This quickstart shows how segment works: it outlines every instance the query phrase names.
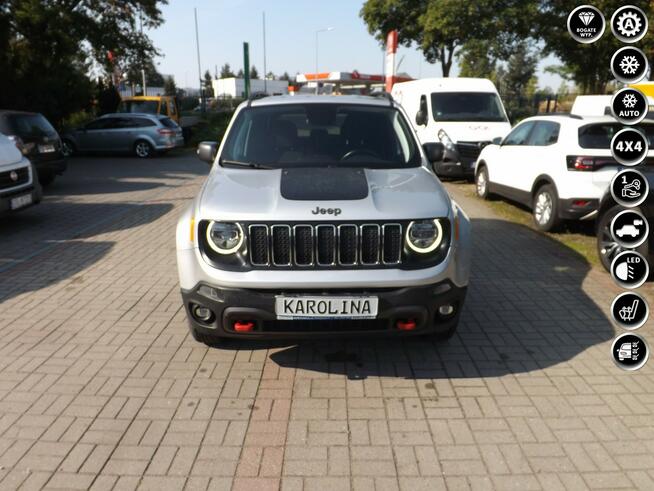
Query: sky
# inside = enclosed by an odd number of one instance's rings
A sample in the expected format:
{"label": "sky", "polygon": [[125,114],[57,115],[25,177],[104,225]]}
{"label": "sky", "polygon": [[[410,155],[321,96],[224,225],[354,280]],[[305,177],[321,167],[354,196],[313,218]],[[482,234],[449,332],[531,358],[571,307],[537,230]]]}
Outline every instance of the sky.
{"label": "sky", "polygon": [[[361,73],[376,74],[383,72],[384,54],[381,46],[369,33],[359,14],[363,2],[352,0],[332,0],[326,1],[298,0],[169,0],[169,4],[162,7],[164,25],[147,33],[163,54],[157,61],[160,73],[174,76],[178,87],[198,87],[198,69],[194,23],[194,8],[197,8],[200,54],[202,73],[208,69],[213,72],[227,62],[235,72],[243,66],[242,47],[244,42],[249,42],[250,60],[262,76],[264,61],[262,25],[262,12],[266,17],[266,69],[279,75],[286,71],[291,75],[316,71],[316,30],[331,27],[333,31],[319,33],[318,56],[318,71],[350,71],[357,70]],[[438,77],[442,75],[440,64],[428,64],[418,49],[399,47],[396,63],[402,60],[398,70],[415,78]],[[544,73],[544,67],[558,63],[554,57],[542,59],[538,67],[539,88],[550,87],[556,91],[562,81],[558,76]],[[456,76],[458,70],[455,66],[450,75]]]}

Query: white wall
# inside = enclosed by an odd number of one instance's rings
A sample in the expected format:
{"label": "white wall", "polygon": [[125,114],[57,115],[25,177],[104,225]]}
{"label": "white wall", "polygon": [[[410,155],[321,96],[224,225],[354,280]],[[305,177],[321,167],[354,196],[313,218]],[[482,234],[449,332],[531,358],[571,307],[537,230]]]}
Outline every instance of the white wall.
{"label": "white wall", "polygon": [[[243,97],[245,89],[244,79],[236,78],[227,78],[223,79],[213,80],[214,97]],[[288,94],[288,81],[276,80],[268,80],[264,82],[264,80],[255,79],[250,81],[250,91],[252,94],[265,92],[269,94]]]}

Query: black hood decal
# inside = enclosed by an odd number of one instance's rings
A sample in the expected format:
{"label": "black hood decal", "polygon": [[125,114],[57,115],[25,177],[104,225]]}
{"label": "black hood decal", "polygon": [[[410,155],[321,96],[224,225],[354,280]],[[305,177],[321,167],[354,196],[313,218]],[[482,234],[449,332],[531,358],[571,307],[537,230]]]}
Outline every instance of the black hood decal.
{"label": "black hood decal", "polygon": [[343,167],[345,168],[308,168],[286,169],[282,170],[280,189],[282,197],[288,200],[319,201],[354,200],[365,199],[368,195],[369,189],[364,169]]}

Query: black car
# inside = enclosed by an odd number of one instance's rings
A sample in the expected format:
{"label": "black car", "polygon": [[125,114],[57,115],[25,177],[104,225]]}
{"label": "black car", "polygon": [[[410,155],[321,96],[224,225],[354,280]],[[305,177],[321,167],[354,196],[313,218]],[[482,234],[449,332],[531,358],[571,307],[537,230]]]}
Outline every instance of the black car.
{"label": "black car", "polygon": [[[624,249],[613,239],[610,229],[610,225],[613,217],[626,208],[616,203],[608,190],[600,202],[598,213],[597,228],[597,244],[598,252],[602,265],[609,271],[613,260]],[[640,211],[646,218],[648,222],[650,233],[647,241],[639,247],[635,249],[646,257],[650,265],[654,266],[654,171],[653,164],[649,162],[642,168],[638,167],[643,173],[649,182],[650,192],[648,198],[640,205],[636,209]]]}
{"label": "black car", "polygon": [[61,175],[66,170],[67,162],[62,152],[61,140],[57,132],[44,116],[38,113],[8,110],[0,110],[0,132],[6,135],[15,142],[17,146],[22,152],[34,165],[37,171],[39,180],[42,185],[49,185],[57,175]]}

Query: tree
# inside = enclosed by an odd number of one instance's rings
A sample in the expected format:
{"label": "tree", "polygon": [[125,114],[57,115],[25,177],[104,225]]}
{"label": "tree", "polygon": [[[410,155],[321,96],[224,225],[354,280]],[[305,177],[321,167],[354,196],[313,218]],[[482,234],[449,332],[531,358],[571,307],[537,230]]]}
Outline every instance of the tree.
{"label": "tree", "polygon": [[505,102],[505,107],[511,121],[516,122],[527,116],[533,111],[531,105],[537,85],[537,79],[535,75],[538,58],[533,53],[533,51],[528,42],[524,42],[518,44],[515,48],[514,52],[509,58],[506,69],[498,70],[498,88],[502,97]]}
{"label": "tree", "polygon": [[269,71],[268,74],[266,74],[265,78],[269,80],[276,80],[277,78],[275,74],[271,71]]}
{"label": "tree", "polygon": [[136,63],[130,66],[126,73],[127,75],[127,79],[131,84],[142,85],[142,81],[143,77],[142,70],[145,70],[146,83],[147,87],[163,87],[165,82],[163,75],[158,72],[154,64],[151,60],[148,60],[143,63]]}
{"label": "tree", "polygon": [[[3,0],[0,6],[0,107],[40,111],[56,124],[69,114],[90,107],[95,85],[88,75],[93,65],[102,67],[107,74],[122,72],[137,61],[151,59],[157,52],[149,39],[136,28],[141,11],[144,27],[150,28],[157,27],[163,20],[158,6],[166,1],[150,0],[126,0],[119,2],[112,0]],[[108,52],[112,53],[113,61],[108,58]]]}
{"label": "tree", "polygon": [[289,81],[291,80],[291,78],[289,74],[285,71],[279,78],[280,80]]}
{"label": "tree", "polygon": [[383,44],[388,33],[397,28],[400,43],[406,46],[416,43],[429,63],[440,62],[443,76],[449,76],[454,56],[458,50],[467,43],[476,40],[484,40],[488,42],[490,51],[494,57],[502,58],[508,56],[511,46],[517,41],[530,35],[532,23],[524,21],[531,18],[539,3],[535,0],[480,0],[473,2],[466,2],[459,0],[367,0],[360,13],[370,32]]}
{"label": "tree", "polygon": [[491,56],[488,42],[479,40],[472,40],[465,44],[461,49],[458,56],[459,62],[459,76],[463,77],[484,78],[492,79],[494,77],[497,60]]}
{"label": "tree", "polygon": [[231,78],[235,76],[231,69],[230,65],[229,63],[225,63],[221,68],[220,74],[220,78]]}
{"label": "tree", "polygon": [[[576,83],[578,90],[585,94],[605,94],[608,90],[608,84],[614,79],[608,66],[613,53],[623,45],[615,36],[611,35],[608,24],[604,34],[599,40],[589,44],[583,44],[576,42],[562,26],[566,25],[567,18],[572,8],[570,2],[565,0],[548,0],[543,3],[543,8],[535,18],[533,23],[537,28],[536,34],[544,43],[544,54],[553,54],[560,59],[563,65],[559,70],[565,80],[572,80]],[[625,3],[620,0],[599,0],[591,3],[608,16]],[[650,60],[654,55],[654,39],[650,36],[646,36],[637,45],[644,50]],[[629,3],[640,7],[647,17],[651,18],[654,9],[649,1],[643,0],[635,0]],[[607,25],[611,17],[606,17]],[[555,29],[551,26],[561,26]]]}
{"label": "tree", "polygon": [[259,76],[258,71],[254,65],[253,65],[250,70],[250,78],[253,79],[259,79]]}
{"label": "tree", "polygon": [[176,84],[173,77],[172,76],[169,76],[165,77],[163,86],[164,88],[164,95],[171,96],[176,96],[177,94],[177,89]]}
{"label": "tree", "polygon": [[239,69],[239,70],[236,75],[237,78],[242,78],[240,79],[244,78],[244,73],[243,69]]}
{"label": "tree", "polygon": [[214,97],[213,83],[213,79],[209,70],[206,70],[204,74],[203,80],[203,84],[202,84],[205,97]]}

